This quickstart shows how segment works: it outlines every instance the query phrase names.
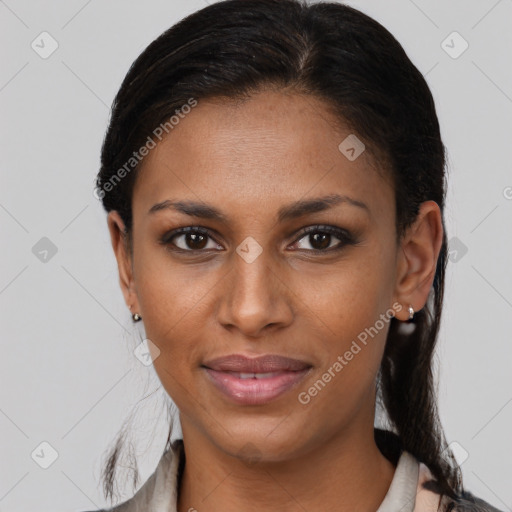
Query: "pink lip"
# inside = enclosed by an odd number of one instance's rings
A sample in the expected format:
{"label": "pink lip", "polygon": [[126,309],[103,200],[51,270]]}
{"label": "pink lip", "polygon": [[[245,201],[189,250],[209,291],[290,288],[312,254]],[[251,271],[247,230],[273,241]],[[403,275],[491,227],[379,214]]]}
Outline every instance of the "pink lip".
{"label": "pink lip", "polygon": [[[247,405],[264,404],[274,399],[294,387],[310,372],[312,365],[307,362],[275,354],[268,354],[254,358],[239,353],[207,361],[203,366],[211,382],[228,397],[237,403]],[[274,374],[268,376],[241,378],[240,373],[247,374],[251,373],[258,374]]]}
{"label": "pink lip", "polygon": [[311,366],[302,370],[292,371],[282,371],[276,372],[275,376],[260,378],[249,378],[243,379],[238,376],[238,373],[223,371],[213,370],[209,368],[205,368],[207,374],[211,382],[228,397],[238,404],[247,405],[256,405],[266,403],[276,398],[297,385],[310,371]]}
{"label": "pink lip", "polygon": [[281,371],[298,371],[312,366],[310,363],[276,354],[267,354],[256,357],[249,357],[242,354],[234,354],[226,356],[220,357],[206,362],[202,365],[213,370],[252,373],[261,373]]}

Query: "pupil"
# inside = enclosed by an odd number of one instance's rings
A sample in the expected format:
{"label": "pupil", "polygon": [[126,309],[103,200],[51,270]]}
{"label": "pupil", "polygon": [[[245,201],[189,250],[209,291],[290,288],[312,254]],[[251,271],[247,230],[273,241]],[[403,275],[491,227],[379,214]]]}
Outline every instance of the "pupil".
{"label": "pupil", "polygon": [[[328,247],[329,247],[330,241],[330,235],[328,234],[319,234],[314,234],[309,236],[316,242],[311,244],[315,249],[324,249]],[[317,243],[319,239],[321,239],[320,244]]]}
{"label": "pupil", "polygon": [[[190,233],[186,234],[186,241],[187,245],[193,249],[202,249],[206,244],[206,236],[201,234],[193,233]],[[198,243],[197,241],[198,239],[203,239]]]}
{"label": "pupil", "polygon": [[[206,236],[201,234],[193,233],[187,233],[186,236],[186,242],[189,247],[193,249],[199,250],[205,247],[206,243]],[[310,235],[310,242],[312,246],[316,249],[324,249],[329,247],[330,243],[330,234],[320,234],[317,233]]]}

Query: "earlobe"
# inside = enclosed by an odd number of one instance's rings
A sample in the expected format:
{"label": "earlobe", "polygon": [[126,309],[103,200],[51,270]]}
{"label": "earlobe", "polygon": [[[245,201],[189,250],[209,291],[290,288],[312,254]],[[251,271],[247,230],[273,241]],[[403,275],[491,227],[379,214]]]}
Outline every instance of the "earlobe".
{"label": "earlobe", "polygon": [[433,201],[426,201],[421,204],[416,221],[408,229],[402,240],[397,259],[397,275],[395,291],[395,299],[405,306],[396,317],[402,321],[407,321],[409,316],[408,308],[410,304],[415,312],[421,310],[427,301],[434,278],[439,254],[443,240],[442,214],[437,203]]}
{"label": "earlobe", "polygon": [[139,308],[134,283],[132,267],[132,260],[126,236],[124,223],[117,211],[111,211],[108,215],[107,220],[112,246],[118,265],[119,281],[125,301],[131,312],[139,311]]}

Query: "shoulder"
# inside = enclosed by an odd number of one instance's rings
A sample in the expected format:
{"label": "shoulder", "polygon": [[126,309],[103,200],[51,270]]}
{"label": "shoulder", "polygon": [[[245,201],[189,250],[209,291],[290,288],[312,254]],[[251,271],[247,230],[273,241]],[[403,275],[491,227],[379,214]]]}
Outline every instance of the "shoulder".
{"label": "shoulder", "polygon": [[446,496],[441,496],[437,483],[429,469],[424,463],[419,463],[419,473],[415,512],[504,512],[494,507],[482,499],[477,497],[470,492],[465,490],[454,500]]}
{"label": "shoulder", "polygon": [[498,509],[491,505],[487,502],[482,499],[477,497],[468,491],[463,491],[456,501],[452,501],[453,505],[452,512],[505,512]]}
{"label": "shoulder", "polygon": [[177,481],[181,464],[184,456],[182,439],[177,439],[172,443],[171,448],[165,451],[159,461],[155,470],[135,494],[133,497],[115,506],[94,511],[80,511],[83,512],[142,512],[166,510],[170,512],[175,510],[177,499]]}

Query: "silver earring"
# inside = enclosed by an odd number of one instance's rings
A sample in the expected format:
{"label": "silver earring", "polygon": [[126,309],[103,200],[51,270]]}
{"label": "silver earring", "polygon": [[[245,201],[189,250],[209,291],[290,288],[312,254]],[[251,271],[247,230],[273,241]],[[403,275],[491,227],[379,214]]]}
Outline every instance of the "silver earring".
{"label": "silver earring", "polygon": [[412,305],[409,305],[408,310],[409,314],[408,321],[412,321],[415,313],[413,308]]}
{"label": "silver earring", "polygon": [[137,322],[142,320],[142,318],[138,313],[134,313],[133,315],[132,313],[132,318],[133,322]]}

